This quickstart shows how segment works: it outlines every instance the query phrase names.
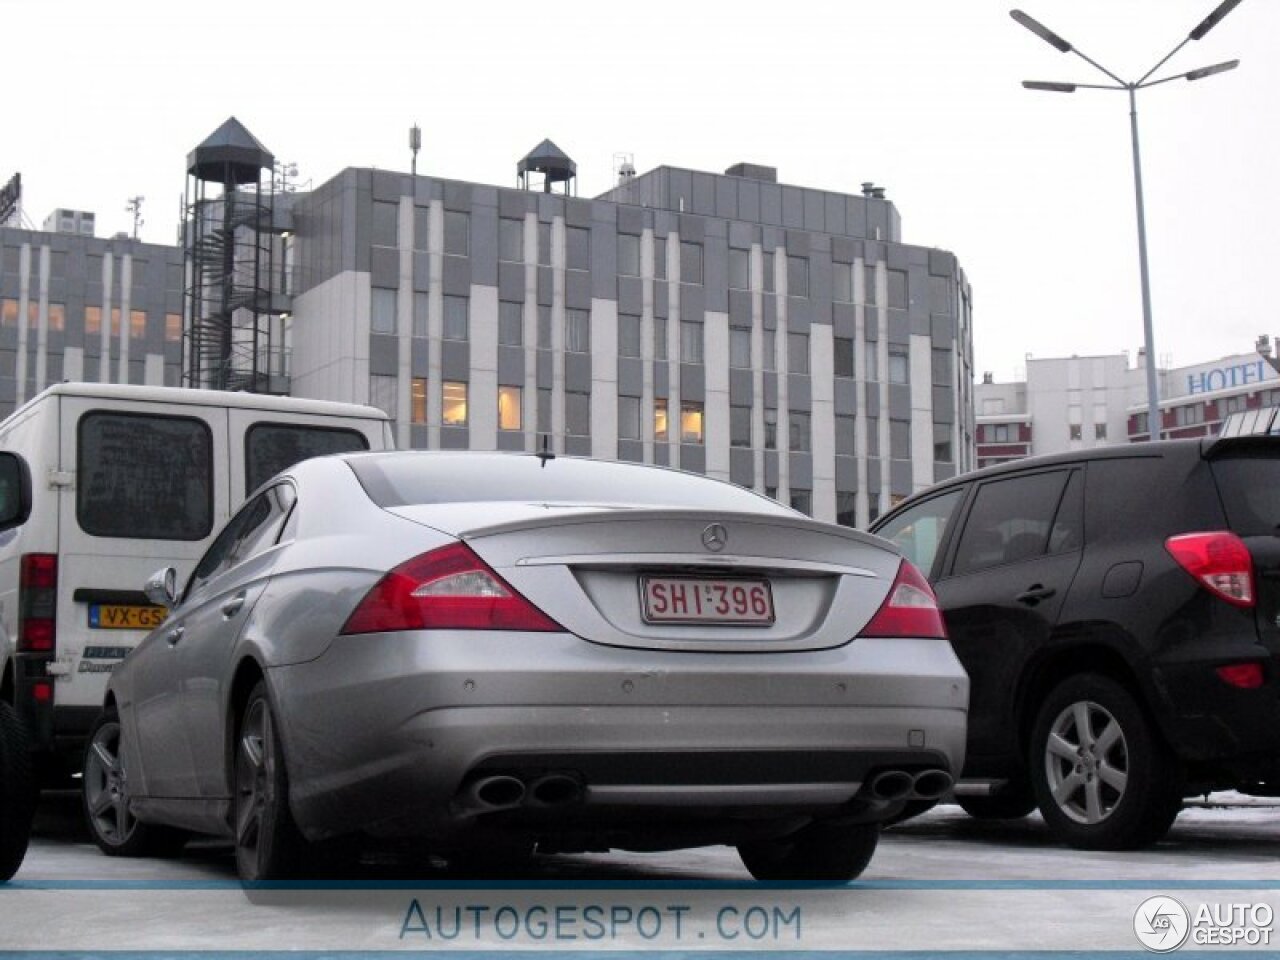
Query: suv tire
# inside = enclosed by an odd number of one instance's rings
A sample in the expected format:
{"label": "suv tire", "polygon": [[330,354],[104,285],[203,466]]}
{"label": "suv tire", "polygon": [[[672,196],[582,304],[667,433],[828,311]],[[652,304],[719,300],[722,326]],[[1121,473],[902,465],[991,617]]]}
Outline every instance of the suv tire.
{"label": "suv tire", "polygon": [[1070,845],[1080,849],[1107,850],[1134,849],[1156,841],[1168,831],[1181,805],[1172,755],[1144,710],[1126,688],[1109,677],[1096,674],[1082,674],[1068,678],[1050,692],[1040,709],[1032,731],[1028,764],[1036,798],[1047,825]]}
{"label": "suv tire", "polygon": [[28,844],[35,803],[35,789],[31,768],[27,737],[21,721],[8,703],[0,701],[0,884],[13,877],[23,860]]}
{"label": "suv tire", "polygon": [[1035,810],[1037,805],[1035,797],[1028,784],[1020,782],[1011,782],[1000,792],[988,795],[959,795],[954,800],[970,817],[981,820],[1002,820],[1021,819]]}

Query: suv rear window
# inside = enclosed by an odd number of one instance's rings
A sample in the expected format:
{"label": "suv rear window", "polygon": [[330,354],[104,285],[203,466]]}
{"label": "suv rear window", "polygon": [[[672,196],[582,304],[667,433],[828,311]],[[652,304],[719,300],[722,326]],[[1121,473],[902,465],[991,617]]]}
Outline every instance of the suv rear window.
{"label": "suv rear window", "polygon": [[76,492],[78,522],[85,532],[95,536],[133,539],[200,540],[209,534],[213,525],[212,433],[202,420],[185,417],[109,412],[90,412],[79,420]]}
{"label": "suv rear window", "polygon": [[366,437],[354,429],[267,423],[260,423],[252,426],[246,433],[245,447],[246,475],[246,493],[254,490],[278,473],[308,458],[329,454],[367,450],[369,446]]}
{"label": "suv rear window", "polygon": [[1240,449],[1210,461],[1211,469],[1218,486],[1230,528],[1240,536],[1274,535],[1280,532],[1280,445],[1269,443]]}

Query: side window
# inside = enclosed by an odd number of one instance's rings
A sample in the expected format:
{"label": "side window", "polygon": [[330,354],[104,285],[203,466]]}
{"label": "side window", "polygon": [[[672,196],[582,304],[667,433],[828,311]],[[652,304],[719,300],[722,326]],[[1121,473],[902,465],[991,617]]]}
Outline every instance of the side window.
{"label": "side window", "polygon": [[937,554],[964,495],[964,488],[956,488],[917,505],[894,517],[876,531],[877,535],[889,540],[899,547],[904,556],[928,576],[932,570]]}
{"label": "side window", "polygon": [[101,411],[87,413],[79,420],[76,489],[77,520],[86,534],[103,537],[194,541],[204,539],[213,528],[212,434],[207,424],[196,418]]}
{"label": "side window", "polygon": [[1084,543],[1083,518],[1083,475],[1080,470],[1072,472],[1055,517],[1048,544],[1047,553],[1053,555],[1070,552],[1081,549]]}
{"label": "side window", "polygon": [[246,492],[251,492],[275,475],[310,457],[369,449],[368,442],[364,435],[353,429],[270,423],[257,423],[247,431],[245,440]]}
{"label": "side window", "polygon": [[1067,470],[1016,477],[984,483],[979,487],[960,539],[952,572],[957,575],[1041,556],[1045,552],[1051,528],[1068,476]]}
{"label": "side window", "polygon": [[187,588],[185,596],[189,595],[203,584],[243,561],[275,544],[296,497],[291,484],[280,482],[250,500],[227,524],[196,567]]}

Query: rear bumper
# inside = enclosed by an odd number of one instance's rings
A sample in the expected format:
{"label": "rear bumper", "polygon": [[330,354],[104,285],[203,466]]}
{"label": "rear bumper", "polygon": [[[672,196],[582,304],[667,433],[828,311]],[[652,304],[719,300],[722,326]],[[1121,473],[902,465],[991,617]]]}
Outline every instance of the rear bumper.
{"label": "rear bumper", "polygon": [[[548,774],[568,774],[584,787],[576,804],[560,813],[567,820],[591,812],[633,819],[658,810],[710,817],[724,811],[812,812],[849,802],[870,773],[888,768],[960,770],[963,762],[968,680],[945,640],[859,640],[838,649],[790,654],[695,654],[602,647],[565,634],[412,634],[339,637],[318,660],[268,671],[286,752],[295,817],[311,838],[349,832],[437,836],[470,826],[478,812],[466,802],[468,786],[488,775],[513,775],[528,783]],[[545,826],[556,811],[534,810]]]}

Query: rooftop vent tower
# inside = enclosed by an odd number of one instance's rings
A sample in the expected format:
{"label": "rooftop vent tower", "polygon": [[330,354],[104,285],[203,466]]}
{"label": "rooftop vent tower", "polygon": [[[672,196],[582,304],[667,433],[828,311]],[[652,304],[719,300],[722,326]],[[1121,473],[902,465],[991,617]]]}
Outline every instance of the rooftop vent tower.
{"label": "rooftop vent tower", "polygon": [[517,178],[519,187],[527,190],[536,189],[535,173],[541,175],[542,192],[549,193],[557,192],[552,188],[558,183],[562,185],[559,193],[576,196],[576,164],[550,140],[546,138],[517,164]]}
{"label": "rooftop vent tower", "polygon": [[189,154],[183,225],[185,266],[183,377],[185,386],[266,393],[287,393],[287,330],[289,303],[284,293],[283,262],[284,239],[276,229],[275,201],[285,183],[276,183],[274,156],[233,116]]}

